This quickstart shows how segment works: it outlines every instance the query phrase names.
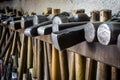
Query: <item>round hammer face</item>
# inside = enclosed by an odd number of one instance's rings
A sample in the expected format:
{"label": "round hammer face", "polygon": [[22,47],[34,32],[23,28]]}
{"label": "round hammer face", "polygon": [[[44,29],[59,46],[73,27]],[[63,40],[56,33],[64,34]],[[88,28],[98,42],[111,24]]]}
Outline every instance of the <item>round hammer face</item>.
{"label": "round hammer face", "polygon": [[24,34],[27,36],[31,36],[30,30],[32,29],[30,28],[28,28],[24,30]]}
{"label": "round hammer face", "polygon": [[58,24],[62,24],[63,23],[60,17],[56,16],[53,20],[53,26],[52,30],[54,33],[57,29],[58,31]]}
{"label": "round hammer face", "polygon": [[85,33],[85,38],[87,42],[93,42],[93,41],[95,37],[95,29],[93,24],[91,23],[87,23],[84,29]]}
{"label": "round hammer face", "polygon": [[33,23],[34,25],[38,24],[38,17],[35,15],[33,19]]}
{"label": "round hammer face", "polygon": [[53,24],[62,24],[63,22],[61,18],[57,16],[53,19]]}
{"label": "round hammer face", "polygon": [[101,24],[98,29],[97,32],[98,41],[102,44],[104,45],[108,45],[110,41],[111,34],[109,26],[106,24]]}
{"label": "round hammer face", "polygon": [[60,27],[58,25],[63,23],[67,23],[68,21],[67,17],[63,16],[59,17],[61,16],[56,16],[53,20],[53,25],[52,30],[53,32],[58,31],[58,27]]}

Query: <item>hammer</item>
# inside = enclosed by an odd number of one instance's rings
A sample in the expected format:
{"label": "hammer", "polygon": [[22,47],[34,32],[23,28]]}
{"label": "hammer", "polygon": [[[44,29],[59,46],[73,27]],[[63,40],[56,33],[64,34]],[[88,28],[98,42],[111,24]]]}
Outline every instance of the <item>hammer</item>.
{"label": "hammer", "polygon": [[[110,66],[100,62],[98,62],[97,65],[97,71],[96,80],[110,80],[112,78],[108,77],[111,75],[111,67]],[[100,21],[103,22],[104,22],[110,19],[111,17],[111,10],[101,10],[100,13]],[[97,35],[98,35],[98,34],[97,33]]]}
{"label": "hammer", "polygon": [[19,71],[18,80],[23,80],[23,73],[26,73],[27,67],[26,68],[27,64],[27,37],[24,35],[23,34],[22,47],[21,47],[20,60]]}

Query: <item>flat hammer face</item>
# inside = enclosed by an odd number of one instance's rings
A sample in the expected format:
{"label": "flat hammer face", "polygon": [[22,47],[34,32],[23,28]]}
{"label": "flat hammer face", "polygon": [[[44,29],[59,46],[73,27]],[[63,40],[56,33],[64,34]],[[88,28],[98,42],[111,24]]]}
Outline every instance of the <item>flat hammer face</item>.
{"label": "flat hammer face", "polygon": [[104,45],[108,45],[110,40],[111,34],[109,26],[106,24],[101,24],[98,29],[97,33],[99,42]]}
{"label": "flat hammer face", "polygon": [[52,31],[54,31],[54,28],[58,27],[58,24],[67,23],[69,22],[68,17],[67,17],[63,15],[59,15],[59,16],[54,17],[53,22],[53,26]]}
{"label": "flat hammer face", "polygon": [[95,34],[95,29],[93,24],[91,23],[87,23],[84,29],[85,31],[85,38],[88,42],[92,42],[94,40]]}
{"label": "flat hammer face", "polygon": [[96,42],[97,40],[97,30],[100,24],[103,24],[100,22],[91,22],[87,23],[84,29],[85,33],[85,38],[87,42]]}
{"label": "flat hammer face", "polygon": [[115,44],[117,43],[117,38],[120,32],[120,23],[118,22],[110,22],[108,23],[104,23],[100,25],[97,32],[97,36],[99,41],[102,45],[106,45]]}

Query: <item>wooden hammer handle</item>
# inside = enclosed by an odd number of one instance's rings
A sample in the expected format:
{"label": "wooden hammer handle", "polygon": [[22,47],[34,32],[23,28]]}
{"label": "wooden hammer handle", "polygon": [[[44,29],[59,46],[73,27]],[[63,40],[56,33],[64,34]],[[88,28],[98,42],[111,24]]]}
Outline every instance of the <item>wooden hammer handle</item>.
{"label": "wooden hammer handle", "polygon": [[60,63],[61,77],[61,80],[68,80],[69,76],[68,65],[67,52],[66,50],[62,51],[59,51],[59,55]]}
{"label": "wooden hammer handle", "polygon": [[52,80],[61,80],[60,69],[59,56],[58,50],[56,49],[55,48],[53,44],[52,47]]}
{"label": "wooden hammer handle", "polygon": [[25,61],[27,58],[27,38],[24,34],[23,37],[21,50],[20,57],[20,62],[19,71],[18,80],[22,80],[25,66],[26,66],[26,62],[25,64],[26,61]]}
{"label": "wooden hammer handle", "polygon": [[29,69],[33,67],[33,52],[32,41],[32,37],[28,37],[28,46],[27,59],[27,68]]}

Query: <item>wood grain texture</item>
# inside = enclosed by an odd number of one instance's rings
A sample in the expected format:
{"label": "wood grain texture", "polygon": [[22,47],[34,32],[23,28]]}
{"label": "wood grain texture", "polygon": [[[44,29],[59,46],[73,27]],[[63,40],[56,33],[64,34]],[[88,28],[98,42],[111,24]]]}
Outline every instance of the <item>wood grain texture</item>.
{"label": "wood grain texture", "polygon": [[38,48],[38,55],[37,57],[38,63],[37,62],[38,66],[37,69],[38,67],[37,79],[39,80],[43,80],[44,78],[44,46],[43,41],[39,40],[38,41],[38,46],[39,50]]}
{"label": "wood grain texture", "polygon": [[56,50],[53,44],[52,47],[52,80],[61,80],[60,69],[59,55],[59,53],[57,49]]}
{"label": "wood grain texture", "polygon": [[44,69],[45,67],[44,71],[45,75],[44,73],[45,77],[43,78],[46,80],[50,80],[50,76],[49,67],[48,61],[47,50],[46,42],[44,42]]}
{"label": "wood grain texture", "polygon": [[28,69],[33,67],[33,49],[32,45],[33,47],[32,42],[32,37],[28,37],[28,47],[27,51],[28,49],[27,54],[27,67]]}
{"label": "wood grain texture", "polygon": [[50,78],[51,80],[52,72],[52,45],[48,43],[46,43],[47,45],[47,50],[48,62],[49,68]]}
{"label": "wood grain texture", "polygon": [[81,56],[81,55],[76,53],[75,56],[75,70],[76,80],[85,80],[85,69],[86,61],[85,57]]}
{"label": "wood grain texture", "polygon": [[20,62],[19,71],[18,80],[22,80],[23,78],[23,73],[26,71],[24,71],[27,64],[26,65],[27,53],[27,38],[24,34],[23,37],[21,49],[20,58]]}
{"label": "wood grain texture", "polygon": [[74,52],[70,52],[70,58],[69,56],[70,62],[69,75],[69,80],[75,80],[75,53]]}
{"label": "wood grain texture", "polygon": [[61,76],[61,80],[68,80],[69,76],[68,67],[68,62],[67,55],[67,51],[65,50],[63,51],[59,51],[59,55],[60,63],[60,68]]}

